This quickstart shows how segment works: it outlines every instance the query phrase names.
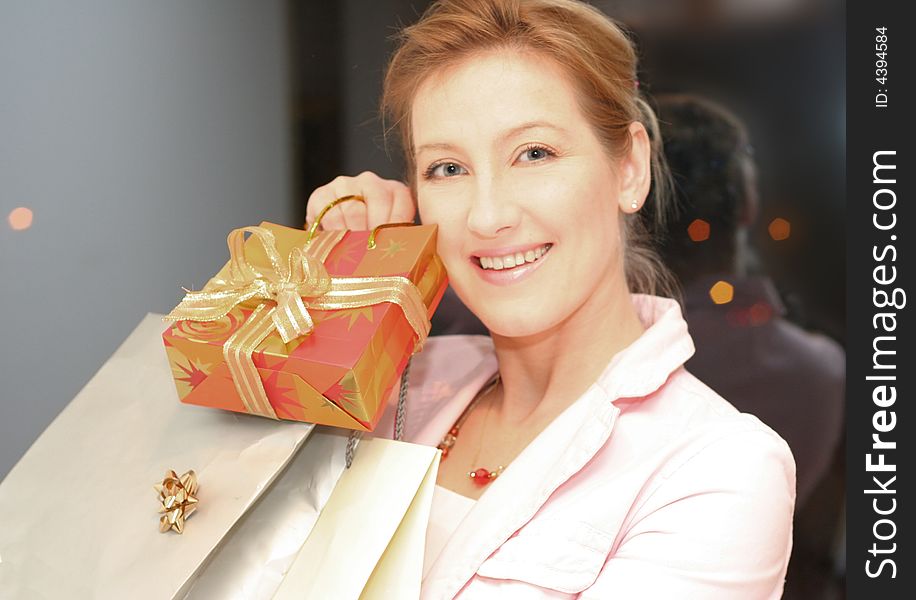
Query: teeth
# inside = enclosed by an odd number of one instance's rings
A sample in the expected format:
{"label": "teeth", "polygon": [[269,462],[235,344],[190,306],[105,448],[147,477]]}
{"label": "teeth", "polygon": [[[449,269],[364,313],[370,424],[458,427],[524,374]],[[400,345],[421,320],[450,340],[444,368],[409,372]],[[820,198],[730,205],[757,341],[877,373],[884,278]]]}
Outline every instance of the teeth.
{"label": "teeth", "polygon": [[501,257],[479,257],[479,261],[482,268],[496,270],[511,268],[527,263],[534,262],[542,257],[549,249],[551,245],[545,245],[533,250],[529,250],[524,253],[519,252]]}

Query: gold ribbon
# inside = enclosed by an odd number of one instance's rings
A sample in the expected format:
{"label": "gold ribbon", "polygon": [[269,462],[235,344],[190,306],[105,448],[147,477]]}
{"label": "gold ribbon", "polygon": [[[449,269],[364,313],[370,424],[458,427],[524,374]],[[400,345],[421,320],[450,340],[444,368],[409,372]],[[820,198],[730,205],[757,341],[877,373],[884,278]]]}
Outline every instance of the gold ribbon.
{"label": "gold ribbon", "polygon": [[[417,336],[416,352],[422,347],[430,328],[426,307],[414,283],[403,276],[357,277],[331,277],[323,264],[331,251],[344,237],[346,231],[325,231],[301,247],[294,247],[284,263],[277,249],[274,234],[263,227],[244,227],[231,231],[227,240],[230,252],[229,279],[213,279],[200,291],[188,291],[177,307],[165,319],[170,320],[214,321],[222,318],[240,303],[255,299],[262,301],[241,327],[224,343],[223,354],[236,388],[248,412],[277,419],[252,358],[255,348],[275,329],[285,343],[312,332],[314,324],[308,310],[338,310],[364,307],[386,302],[399,305]],[[250,264],[245,255],[244,244],[246,231],[256,237],[263,247],[271,267],[262,271]],[[276,302],[275,307],[264,304],[269,300]]]}

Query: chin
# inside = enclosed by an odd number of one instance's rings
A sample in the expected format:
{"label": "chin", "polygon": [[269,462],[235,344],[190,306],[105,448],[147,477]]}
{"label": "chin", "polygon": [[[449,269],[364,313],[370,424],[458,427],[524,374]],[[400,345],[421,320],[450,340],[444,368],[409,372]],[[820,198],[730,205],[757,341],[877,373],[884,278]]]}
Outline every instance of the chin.
{"label": "chin", "polygon": [[469,306],[474,313],[491,333],[493,335],[510,338],[518,338],[534,336],[549,330],[561,322],[558,311],[554,309],[549,310],[543,305],[531,307],[495,307],[491,306],[481,307],[472,302]]}

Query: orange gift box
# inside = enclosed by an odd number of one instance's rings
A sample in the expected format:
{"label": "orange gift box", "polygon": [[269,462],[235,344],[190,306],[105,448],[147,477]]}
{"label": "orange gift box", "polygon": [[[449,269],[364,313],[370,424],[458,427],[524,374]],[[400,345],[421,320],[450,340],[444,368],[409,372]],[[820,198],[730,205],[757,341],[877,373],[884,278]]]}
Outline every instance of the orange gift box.
{"label": "orange gift box", "polygon": [[[420,334],[403,306],[387,301],[354,308],[320,309],[309,307],[308,298],[303,297],[312,330],[284,342],[281,332],[267,324],[268,335],[251,347],[246,357],[253,365],[270,405],[261,415],[372,432],[404,368],[428,330],[428,323],[445,290],[448,275],[436,253],[436,225],[379,228],[375,231],[320,232],[313,245],[324,236],[336,236],[324,246],[331,248],[322,262],[331,281],[349,282],[358,287],[365,281],[406,278],[411,293],[423,303],[418,305],[427,329]],[[181,402],[240,412],[254,412],[244,396],[227,342],[238,337],[241,329],[266,308],[277,307],[277,299],[249,298],[231,307],[225,315],[211,320],[177,320],[162,335]],[[260,225],[275,242],[276,254],[291,265],[297,251],[307,247],[308,232],[264,222]],[[238,229],[238,246],[255,274],[271,273],[278,265],[255,234],[245,240]],[[214,283],[231,279],[232,265],[231,259],[200,293],[215,289]]]}

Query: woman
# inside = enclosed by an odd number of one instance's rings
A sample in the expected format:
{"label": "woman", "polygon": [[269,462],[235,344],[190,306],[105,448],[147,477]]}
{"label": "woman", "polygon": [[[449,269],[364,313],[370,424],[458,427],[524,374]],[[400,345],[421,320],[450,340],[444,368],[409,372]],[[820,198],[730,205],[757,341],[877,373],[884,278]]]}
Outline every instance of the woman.
{"label": "woman", "polygon": [[665,272],[645,244],[642,211],[654,182],[653,202],[664,202],[665,178],[652,113],[639,94],[633,45],[618,27],[596,10],[573,0],[455,0],[435,3],[417,24],[405,29],[386,76],[382,107],[402,136],[408,185],[367,174],[339,178],[312,193],[308,207],[310,219],[337,197],[358,193],[367,203],[343,203],[326,214],[325,228],[367,229],[382,223],[412,220],[416,205],[423,222],[439,225],[438,248],[455,291],[491,332],[491,338],[460,336],[430,339],[411,370],[406,440],[440,446],[444,450],[428,537],[423,597],[590,598],[775,598],[780,596],[791,543],[795,464],[783,440],[752,416],[741,414],[681,367],[694,349],[676,301],[652,295],[667,288]]}

